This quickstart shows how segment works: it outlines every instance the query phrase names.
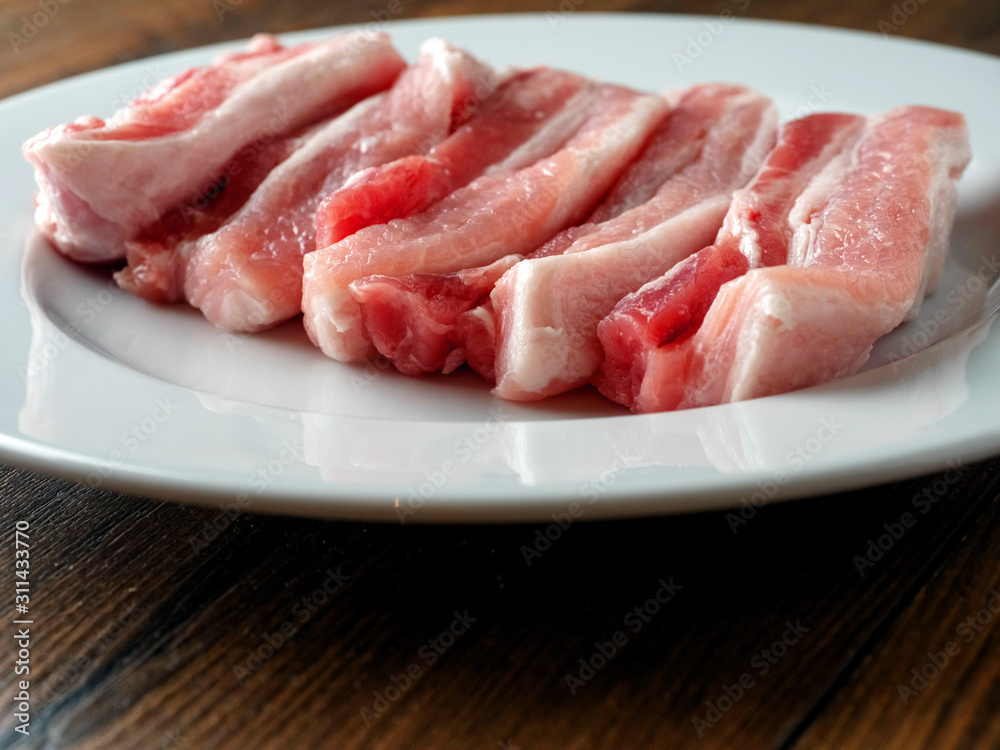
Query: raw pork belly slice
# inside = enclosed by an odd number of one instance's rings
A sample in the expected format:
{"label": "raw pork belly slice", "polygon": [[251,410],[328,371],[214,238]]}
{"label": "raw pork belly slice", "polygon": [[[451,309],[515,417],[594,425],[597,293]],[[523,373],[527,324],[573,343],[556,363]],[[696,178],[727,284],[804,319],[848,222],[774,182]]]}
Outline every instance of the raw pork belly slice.
{"label": "raw pork belly slice", "polygon": [[774,141],[778,113],[769,99],[741,87],[719,87],[714,96],[723,98],[724,112],[709,130],[697,158],[660,186],[649,200],[596,227],[578,239],[561,254],[529,259],[515,265],[499,280],[490,298],[496,317],[496,395],[511,400],[534,400],[566,391],[587,383],[601,365],[603,354],[596,327],[620,299],[711,242],[721,226],[734,190],[744,185],[754,173]]}
{"label": "raw pork belly slice", "polygon": [[451,194],[420,214],[364,229],[331,246],[306,255],[303,300],[306,327],[313,342],[329,356],[342,361],[364,360],[376,352],[364,334],[360,308],[348,288],[353,281],[376,274],[441,273],[490,263],[505,256],[532,251],[566,227],[583,220],[628,164],[634,159],[666,111],[663,97],[641,93],[617,86],[598,86],[587,120],[559,151],[519,171],[489,173]]}
{"label": "raw pork belly slice", "polygon": [[269,175],[239,212],[213,233],[198,238],[191,247],[178,247],[186,298],[214,324],[230,331],[253,331],[269,327],[302,311],[302,255],[315,249],[314,215],[322,199],[342,186],[358,170],[390,161],[444,139],[463,115],[471,97],[492,91],[497,73],[469,55],[437,39],[425,43],[417,63],[402,74],[389,92],[366,100],[317,131]]}
{"label": "raw pork belly slice", "polygon": [[125,242],[221,174],[225,165],[243,146],[293,130],[344,109],[391,84],[406,65],[385,35],[354,32],[320,43],[303,44],[286,50],[271,36],[256,36],[246,53],[222,56],[211,66],[193,69],[163,82],[106,122],[91,116],[45,131],[24,144],[24,156],[34,165],[39,191],[36,212],[36,226],[62,252],[78,261],[109,262],[125,257]]}
{"label": "raw pork belly slice", "polygon": [[[723,286],[698,331],[686,341],[681,354],[664,349],[651,351],[632,408],[638,412],[716,404],[775,394],[823,383],[852,374],[864,364],[875,341],[903,321],[916,307],[939,274],[948,243],[956,202],[955,184],[970,158],[967,128],[960,114],[924,107],[904,107],[870,120],[859,142],[828,165],[799,198],[789,218],[796,228],[789,248],[789,265],[755,269]],[[623,300],[615,316],[624,315],[637,298]]]}
{"label": "raw pork belly slice", "polygon": [[661,348],[658,366],[665,367],[668,349],[683,358],[686,351],[685,339],[699,327],[722,285],[754,268],[786,264],[794,226],[788,219],[799,196],[825,167],[857,141],[866,122],[864,117],[842,114],[816,114],[788,123],[782,128],[776,145],[749,186],[736,192],[714,245],[702,249],[618,304],[611,314],[597,326],[606,357],[593,382],[611,399],[633,407],[643,378],[648,352]]}
{"label": "raw pork belly slice", "polygon": [[174,302],[183,298],[183,279],[187,256],[178,250],[190,252],[194,246],[193,240],[215,231],[242,207],[271,171],[301,145],[300,137],[288,136],[278,138],[266,144],[250,144],[242,148],[226,165],[224,174],[167,212],[154,224],[142,230],[136,238],[126,241],[126,266],[114,274],[115,280],[122,289],[156,303]]}
{"label": "raw pork belly slice", "polygon": [[456,324],[461,314],[486,302],[498,278],[525,256],[515,254],[504,257],[489,265],[450,273],[414,274],[398,277],[375,275],[353,282],[350,287],[352,295],[360,306],[364,328],[376,349],[391,361],[401,373],[413,375],[440,370],[448,374],[466,361],[465,349],[456,347]]}
{"label": "raw pork belly slice", "polygon": [[[366,332],[380,353],[392,361],[400,371],[410,374],[440,370],[448,373],[466,361],[489,382],[494,382],[494,326],[488,298],[498,278],[498,264],[446,274],[421,274],[393,280],[382,276],[356,281],[351,288],[362,309]],[[597,232],[599,224],[647,201],[665,181],[697,157],[710,127],[725,113],[729,97],[743,91],[729,86],[704,85],[692,88],[676,102],[676,109],[663,119],[637,160],[631,164],[585,224],[570,227],[530,254],[530,258],[560,254],[572,246],[577,250],[588,249],[583,237]],[[523,256],[508,256],[504,263],[504,271]]]}
{"label": "raw pork belly slice", "polygon": [[[590,87],[582,76],[547,68],[538,68],[515,73],[477,107],[471,119],[426,154],[417,154],[355,174],[347,184],[324,201],[316,213],[317,248],[328,247],[364,227],[420,213],[450,193],[466,185],[493,165],[505,161],[505,169],[519,169],[554,151],[579,125],[586,112],[584,105],[589,101]],[[552,145],[545,154],[528,154],[524,143],[544,139]],[[519,153],[521,160],[511,163],[510,159]],[[572,105],[567,103],[579,93]]]}

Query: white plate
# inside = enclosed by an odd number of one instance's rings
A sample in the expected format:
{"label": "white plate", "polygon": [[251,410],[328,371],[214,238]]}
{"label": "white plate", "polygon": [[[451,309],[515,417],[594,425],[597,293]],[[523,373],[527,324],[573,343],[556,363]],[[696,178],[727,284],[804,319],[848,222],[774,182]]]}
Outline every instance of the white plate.
{"label": "white plate", "polygon": [[[989,294],[1000,254],[1000,98],[1000,60],[967,52],[873,35],[781,24],[710,18],[569,13],[395,22],[390,28],[403,52],[412,56],[422,39],[439,34],[496,64],[548,63],[647,89],[672,88],[714,79],[747,83],[776,98],[786,119],[818,108],[868,112],[913,102],[961,110],[968,116],[975,157],[962,183],[952,253],[940,292],[926,302],[920,317],[880,342],[866,371],[843,382],[772,398],[677,413],[633,417],[588,391],[530,406],[499,402],[472,376],[411,379],[374,367],[347,366],[327,360],[309,346],[297,321],[254,339],[221,335],[192,310],[158,308],[116,291],[107,271],[82,268],[59,257],[32,233],[33,172],[20,156],[20,143],[43,128],[87,114],[104,116],[156,80],[207,60],[227,45],[161,56],[60,82],[0,103],[0,440],[0,458],[7,462],[107,487],[190,502],[231,502],[244,509],[333,517],[414,520],[545,520],[556,514],[593,518],[731,507],[839,490],[925,473],[1000,453],[1000,334],[991,330],[999,297]],[[289,43],[324,37],[326,30],[287,36]]]}

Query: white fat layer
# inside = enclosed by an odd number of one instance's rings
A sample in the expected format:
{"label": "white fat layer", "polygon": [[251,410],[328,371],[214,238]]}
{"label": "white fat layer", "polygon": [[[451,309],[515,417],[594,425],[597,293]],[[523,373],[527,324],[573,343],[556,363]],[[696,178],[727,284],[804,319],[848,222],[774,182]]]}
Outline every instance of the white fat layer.
{"label": "white fat layer", "polygon": [[223,297],[214,320],[219,327],[231,332],[246,332],[255,330],[254,325],[248,325],[249,321],[264,320],[270,315],[268,305],[243,289],[235,288],[226,292]]}
{"label": "white fat layer", "polygon": [[[272,170],[254,192],[248,202],[222,227],[239,222],[241,218],[254,213],[260,203],[269,200],[274,190],[282,191],[295,182],[295,175],[302,170],[309,170],[310,164],[337,142],[349,143],[355,141],[361,125],[385,99],[387,94],[383,92],[359,102],[347,112],[331,120],[317,130],[286,159]],[[212,241],[213,235],[209,234],[199,239],[199,246]]]}
{"label": "white fat layer", "polygon": [[[399,243],[376,239],[360,248],[354,247],[356,262],[345,263],[327,278],[312,281],[318,291],[329,292],[343,288],[356,279],[375,274],[430,273],[448,272],[489,264],[508,254],[530,252],[572,221],[581,204],[592,205],[608,189],[624,163],[632,160],[655,124],[664,104],[660,98],[650,95],[636,98],[607,111],[593,114],[585,128],[591,137],[570,143],[559,154],[512,175],[481,178],[446,200],[455,201],[455,195],[471,197],[467,204],[450,212],[457,225],[449,226],[449,211],[434,214],[432,221],[420,223],[421,237],[404,239]],[[517,205],[522,208],[525,228],[512,226],[509,219],[497,216],[492,203],[483,204],[476,190],[485,182],[493,187],[499,186],[522,196]],[[334,358],[353,357],[365,344],[358,312],[341,329],[347,353]],[[531,201],[531,192],[544,193],[558,191],[554,206],[547,200]],[[405,235],[409,220],[401,220],[396,226]],[[486,191],[487,200],[493,201],[492,192]]]}
{"label": "white fat layer", "polygon": [[779,330],[793,330],[797,324],[793,307],[783,294],[772,291],[763,295],[758,304],[762,315],[780,323]]}
{"label": "white fat layer", "polygon": [[[358,31],[266,69],[234,89],[225,101],[188,130],[142,141],[88,140],[87,133],[38,141],[26,154],[30,160],[53,169],[62,188],[86,197],[94,213],[106,221],[121,225],[127,234],[153,222],[166,210],[194,193],[208,176],[217,173],[239,148],[267,133],[287,132],[337,97],[354,88],[367,69],[377,66],[391,49],[385,42],[374,44]],[[77,168],[85,155],[87,169]],[[121,201],[121,195],[129,195],[129,201]]]}
{"label": "white fat layer", "polygon": [[956,208],[957,194],[953,171],[964,168],[971,156],[969,143],[966,132],[949,132],[934,143],[929,158],[935,168],[928,191],[931,208],[930,215],[930,235],[921,285],[913,306],[907,315],[907,320],[916,317],[925,294],[933,293],[940,279],[949,246]]}
{"label": "white fat layer", "polygon": [[[582,251],[522,261],[505,275],[493,296],[494,306],[503,321],[497,372],[497,393],[505,398],[518,392],[541,394],[554,383],[572,383],[590,378],[600,363],[587,355],[591,345],[597,348],[596,325],[620,299],[643,286],[649,278],[657,278],[712,240],[728,205],[727,193],[713,196],[631,238]],[[567,304],[569,294],[574,295],[578,302],[571,306]]]}
{"label": "white fat layer", "polygon": [[314,342],[327,356],[342,362],[359,361],[368,357],[372,346],[364,338],[361,332],[360,307],[353,299],[346,288],[324,290],[320,293],[306,295],[304,307],[308,321],[308,327]]}
{"label": "white fat layer", "polygon": [[598,89],[596,84],[588,82],[555,113],[538,131],[501,161],[488,168],[483,175],[490,175],[522,169],[556,152],[577,131],[591,113]]}
{"label": "white fat layer", "polygon": [[430,57],[436,70],[441,77],[442,82],[447,86],[452,85],[456,78],[456,71],[459,67],[458,62],[464,54],[442,38],[432,38],[425,41],[420,48],[421,57]]}
{"label": "white fat layer", "polygon": [[825,167],[813,178],[795,201],[788,217],[788,226],[792,236],[789,241],[787,264],[791,266],[806,266],[812,260],[816,239],[822,226],[822,212],[833,195],[856,164],[858,149],[862,139],[858,138],[852,147],[844,149],[827,163]]}
{"label": "white fat layer", "polygon": [[[775,134],[779,121],[779,114],[776,106],[773,102],[769,102],[762,115],[759,126],[754,138],[743,153],[738,184],[745,184],[752,178],[764,162],[774,143]],[[753,101],[760,97],[754,92],[748,92],[744,97],[749,101]]]}

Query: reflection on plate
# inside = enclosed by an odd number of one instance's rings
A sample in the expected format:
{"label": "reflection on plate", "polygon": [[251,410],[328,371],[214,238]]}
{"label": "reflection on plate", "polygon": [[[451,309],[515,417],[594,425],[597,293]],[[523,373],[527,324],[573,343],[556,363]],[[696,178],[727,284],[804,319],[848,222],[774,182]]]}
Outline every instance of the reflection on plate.
{"label": "reflection on plate", "polygon": [[[952,253],[939,291],[924,303],[920,317],[880,340],[865,371],[839,383],[772,398],[670,414],[632,416],[587,389],[534,405],[496,401],[473,375],[411,379],[376,365],[347,366],[326,359],[309,345],[297,320],[256,338],[221,334],[190,309],[154,307],[118,291],[106,271],[80,267],[57,256],[31,229],[33,180],[18,147],[42,128],[88,113],[104,116],[138,85],[205,61],[220,48],[193,50],[83,76],[0,103],[0,166],[5,177],[0,212],[0,308],[4,320],[0,376],[0,459],[97,485],[194,502],[235,502],[239,508],[335,517],[423,520],[544,520],[576,503],[587,518],[731,507],[844,489],[926,472],[1000,452],[1000,403],[992,387],[1000,360],[1000,334],[991,330],[1000,295],[993,287],[1000,270],[1000,102],[974,94],[1000,85],[1000,60],[954,50],[875,36],[781,24],[732,21],[695,60],[682,54],[706,19],[575,14],[566,16],[476,17],[395,23],[389,29],[408,55],[428,36],[442,35],[495,63],[548,63],[651,90],[710,80],[731,80],[751,85],[776,98],[786,119],[817,108],[869,112],[912,102],[965,111],[972,131],[974,160],[962,182]],[[331,30],[289,35],[296,42],[329,34]]]}

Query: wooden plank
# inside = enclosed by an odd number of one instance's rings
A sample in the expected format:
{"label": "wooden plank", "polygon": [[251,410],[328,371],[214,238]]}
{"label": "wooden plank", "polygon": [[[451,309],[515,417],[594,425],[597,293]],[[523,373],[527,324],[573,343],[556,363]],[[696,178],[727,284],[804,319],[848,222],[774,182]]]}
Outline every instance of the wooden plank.
{"label": "wooden plank", "polygon": [[[37,530],[38,599],[37,696],[57,695],[35,720],[32,748],[50,741],[64,748],[156,747],[179,736],[191,747],[398,747],[495,746],[510,739],[519,747],[773,747],[792,734],[877,630],[910,600],[985,502],[964,502],[965,496],[995,497],[997,462],[967,472],[861,577],[853,560],[926,486],[920,481],[764,508],[734,536],[725,513],[613,523],[574,524],[527,566],[524,554],[547,526],[399,528],[252,516],[223,521],[218,539],[192,544],[194,535],[222,514],[90,492],[17,507],[7,500],[0,509],[4,528],[22,516]],[[142,613],[62,691],[54,683],[89,648],[128,600]],[[671,601],[636,614],[661,588],[661,581],[682,586]],[[578,660],[600,665],[598,644],[616,643],[614,655],[591,676]],[[12,674],[0,674],[0,701],[12,696]],[[317,595],[338,574],[349,576],[333,594]],[[11,735],[11,717],[0,716],[0,744]],[[18,486],[26,477],[8,474],[7,482]],[[712,724],[697,734],[696,717]],[[715,717],[705,702],[727,709]]]}
{"label": "wooden plank", "polygon": [[913,750],[920,748],[996,748],[1000,739],[1000,691],[1000,502],[994,501],[950,556],[935,571],[934,576],[877,642],[847,683],[819,713],[794,747],[798,748],[851,750],[871,747]]}
{"label": "wooden plank", "polygon": [[[247,37],[259,31],[281,32],[351,23],[367,23],[384,16],[389,6],[385,0],[364,0],[350,4],[321,2],[269,3],[264,0],[180,0],[158,3],[154,14],[143,4],[125,0],[53,0],[59,10],[46,14],[37,0],[6,0],[0,6],[0,98],[67,76],[159,53]],[[570,4],[582,11],[668,11],[676,13],[714,14],[726,9],[738,17],[772,19],[831,25],[934,41],[1000,54],[1000,11],[992,0],[970,0],[957,15],[947,5],[921,4],[917,12],[894,17],[895,3],[888,0],[873,4],[854,2],[823,6],[786,0],[761,5],[743,0],[728,0],[707,6],[694,0],[678,0],[667,5],[660,0],[590,0]],[[474,0],[436,0],[422,5],[401,0],[399,13],[389,15],[397,19],[493,12],[546,12],[560,9],[560,4],[551,0],[521,0],[515,4]],[[48,19],[38,27],[31,19],[40,12]]]}

